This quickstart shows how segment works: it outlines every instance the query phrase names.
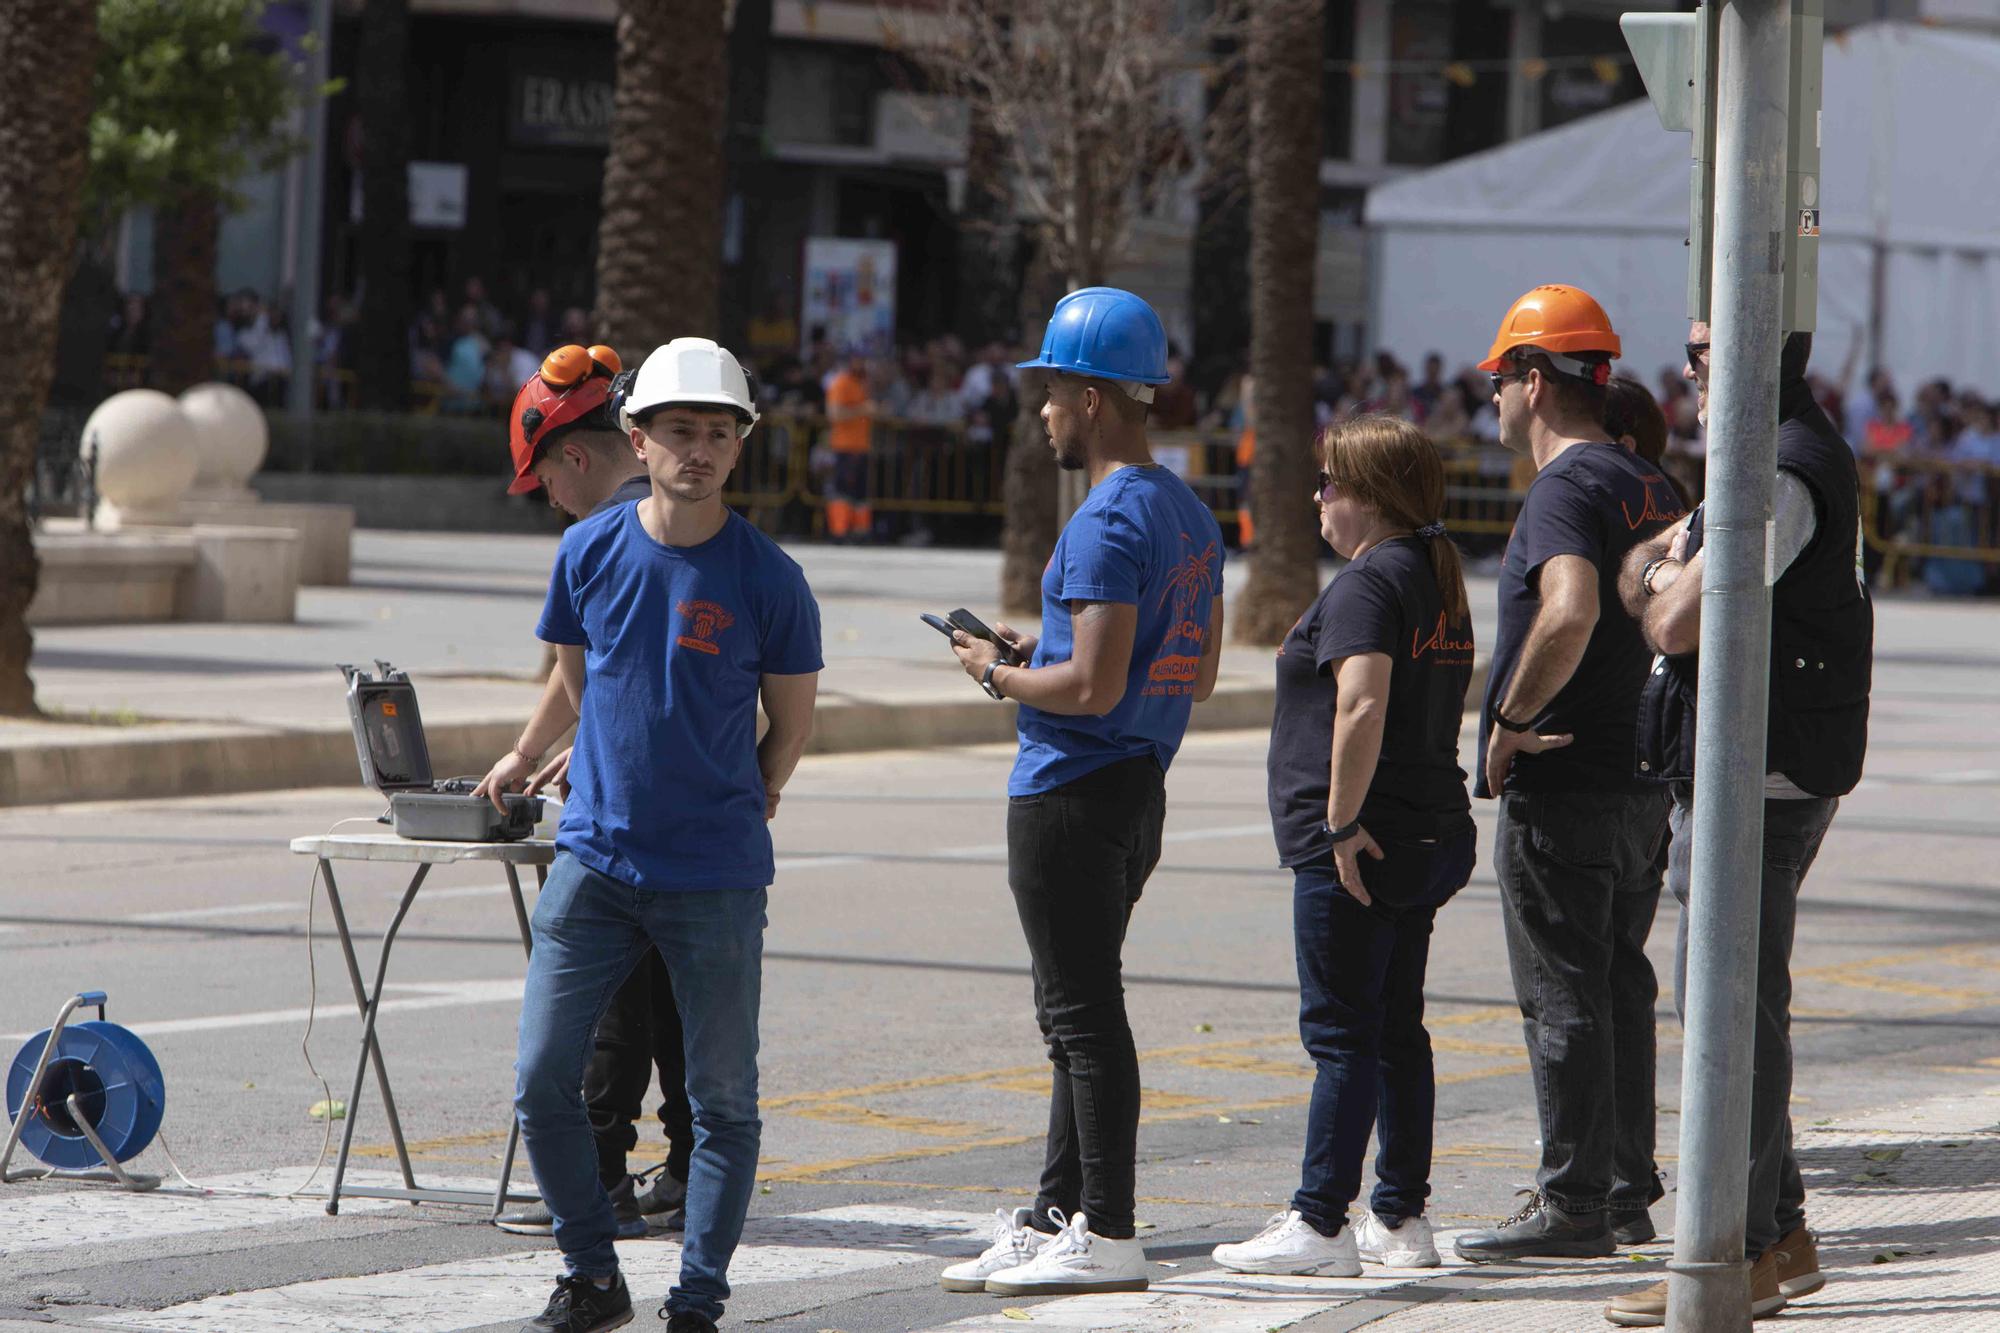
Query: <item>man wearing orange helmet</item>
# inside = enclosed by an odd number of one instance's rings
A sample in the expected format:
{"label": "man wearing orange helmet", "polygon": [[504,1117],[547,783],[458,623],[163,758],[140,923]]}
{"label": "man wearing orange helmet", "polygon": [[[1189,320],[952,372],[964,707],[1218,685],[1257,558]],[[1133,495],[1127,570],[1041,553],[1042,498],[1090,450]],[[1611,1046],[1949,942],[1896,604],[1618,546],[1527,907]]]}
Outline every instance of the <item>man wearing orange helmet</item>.
{"label": "man wearing orange helmet", "polygon": [[[622,1237],[645,1235],[648,1216],[667,1215],[683,1205],[692,1142],[692,1113],[687,1099],[681,1023],[666,970],[656,949],[649,951],[615,995],[598,1027],[584,1081],[584,1095],[599,1153],[600,1180],[613,1201]],[[508,422],[515,495],[542,489],[552,506],[579,520],[650,495],[649,473],[619,424],[621,362],[612,347],[571,345],[555,348],[517,392]],[[548,688],[514,746],[492,766],[476,791],[500,806],[504,792],[555,786],[567,793],[568,746],[544,764],[541,757],[576,723],[578,716],[557,672],[551,672]],[[642,1194],[627,1170],[627,1155],[638,1146],[636,1126],[656,1066],[663,1092],[659,1115],[669,1141],[669,1154],[661,1177]],[[539,1204],[497,1219],[498,1227],[517,1234],[552,1235],[553,1216]]]}
{"label": "man wearing orange helmet", "polygon": [[1637,702],[1651,658],[1617,596],[1618,573],[1627,551],[1681,516],[1679,496],[1659,470],[1605,437],[1606,386],[1621,343],[1599,303],[1578,288],[1546,284],[1527,293],[1508,311],[1482,370],[1490,372],[1503,447],[1531,458],[1536,470],[1508,544],[1499,577],[1499,625],[1482,711],[1474,796],[1500,801],[1495,853],[1510,960],[1536,1092],[1542,1147],[1536,1190],[1527,1206],[1497,1229],[1468,1233],[1456,1242],[1461,1258],[1485,1262],[1529,1256],[1595,1257],[1654,1237],[1647,1209],[1659,1190],[1653,1161],[1656,980],[1643,950],[1657,904],[1668,801],[1662,785],[1633,772]]}

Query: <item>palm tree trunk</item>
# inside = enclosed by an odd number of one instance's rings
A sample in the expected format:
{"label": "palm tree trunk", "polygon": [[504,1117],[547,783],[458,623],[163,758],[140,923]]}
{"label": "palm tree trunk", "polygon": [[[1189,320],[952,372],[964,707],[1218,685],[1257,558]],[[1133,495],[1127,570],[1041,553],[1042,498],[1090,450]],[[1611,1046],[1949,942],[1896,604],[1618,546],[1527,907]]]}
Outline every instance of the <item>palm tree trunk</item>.
{"label": "palm tree trunk", "polygon": [[184,191],[174,201],[156,210],[154,231],[155,281],[150,379],[153,386],[171,394],[216,378],[213,330],[216,317],[216,268],[220,221],[218,198],[213,191],[197,188]]}
{"label": "palm tree trunk", "polygon": [[29,530],[24,493],[34,462],[40,420],[53,374],[60,298],[76,250],[79,197],[86,167],[93,75],[98,57],[95,0],[8,0],[0,6],[0,213],[0,341],[0,361],[10,372],[0,378],[0,553],[0,714],[23,715],[37,712],[28,668],[33,644],[23,618],[37,587],[39,568]]}
{"label": "palm tree trunk", "polygon": [[618,55],[611,141],[605,169],[597,278],[598,333],[633,365],[655,346],[677,336],[717,337],[723,159],[724,81],[713,73],[725,69],[724,7],[720,0],[622,0],[617,27]]}
{"label": "palm tree trunk", "polygon": [[[1234,30],[1213,39],[1210,52],[1213,67],[1205,93],[1206,143],[1197,190],[1197,217],[1192,245],[1193,272],[1198,276],[1191,293],[1195,338],[1188,381],[1206,398],[1212,398],[1234,372],[1245,365],[1250,344],[1249,255],[1250,248],[1249,177],[1245,162],[1249,145],[1248,94]],[[1241,0],[1228,6],[1231,19],[1240,18]]]}
{"label": "palm tree trunk", "polygon": [[[1059,526],[1057,500],[1058,473],[1040,418],[1041,394],[1024,392],[1008,450],[1003,480],[1002,565],[1000,599],[1004,614],[1028,618],[1039,617],[1041,607],[1041,581],[1054,548]],[[1021,325],[1031,346],[1038,346],[1040,331],[1066,286],[1039,252],[1030,262],[1022,290]]]}
{"label": "palm tree trunk", "polygon": [[1253,0],[1250,6],[1252,363],[1257,444],[1252,486],[1260,549],[1229,623],[1236,642],[1278,644],[1313,598],[1317,585],[1318,530],[1308,498],[1315,469],[1312,453],[1314,426],[1311,396],[1313,288],[1318,222],[1323,6],[1316,0]]}
{"label": "palm tree trunk", "polygon": [[[408,101],[405,86],[409,39],[409,0],[367,0],[361,19],[356,92],[364,142],[362,172],[363,215],[357,259],[363,289],[357,338],[353,341],[357,402],[364,408],[400,412],[408,409],[410,386],[411,265],[408,187]],[[293,318],[310,318],[315,312],[294,310]]]}

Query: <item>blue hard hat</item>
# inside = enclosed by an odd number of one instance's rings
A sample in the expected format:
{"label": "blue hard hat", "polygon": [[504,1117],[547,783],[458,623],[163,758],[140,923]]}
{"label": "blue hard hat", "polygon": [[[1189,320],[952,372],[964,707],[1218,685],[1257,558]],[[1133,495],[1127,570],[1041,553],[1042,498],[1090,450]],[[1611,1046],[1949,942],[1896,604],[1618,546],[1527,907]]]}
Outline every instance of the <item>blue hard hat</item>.
{"label": "blue hard hat", "polygon": [[1093,377],[1158,385],[1167,383],[1167,335],[1157,314],[1147,302],[1130,292],[1112,287],[1089,287],[1072,292],[1058,301],[1045,332],[1038,358],[1017,364],[1021,369],[1046,369]]}

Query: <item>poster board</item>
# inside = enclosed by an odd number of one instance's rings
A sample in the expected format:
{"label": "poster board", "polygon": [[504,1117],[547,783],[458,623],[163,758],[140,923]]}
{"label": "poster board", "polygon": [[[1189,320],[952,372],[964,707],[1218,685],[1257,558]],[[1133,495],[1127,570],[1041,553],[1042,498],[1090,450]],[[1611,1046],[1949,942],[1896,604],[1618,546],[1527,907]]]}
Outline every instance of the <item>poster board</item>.
{"label": "poster board", "polygon": [[814,237],[806,240],[804,289],[800,325],[801,355],[809,355],[816,335],[822,335],[839,356],[856,349],[871,357],[891,354],[895,344],[896,245],[893,241]]}

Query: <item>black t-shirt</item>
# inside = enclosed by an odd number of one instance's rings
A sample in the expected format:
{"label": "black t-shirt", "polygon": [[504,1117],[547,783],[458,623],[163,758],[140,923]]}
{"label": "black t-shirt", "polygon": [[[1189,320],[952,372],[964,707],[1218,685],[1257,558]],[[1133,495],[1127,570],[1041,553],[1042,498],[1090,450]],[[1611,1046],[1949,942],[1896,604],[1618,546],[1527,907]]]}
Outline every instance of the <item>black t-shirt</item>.
{"label": "black t-shirt", "polygon": [[1456,749],[1474,656],[1470,619],[1448,624],[1437,581],[1422,541],[1398,536],[1369,549],[1338,574],[1285,638],[1276,662],[1276,706],[1268,757],[1269,803],[1282,865],[1293,866],[1317,859],[1331,850],[1319,828],[1326,818],[1337,691],[1334,666],[1344,657],[1381,652],[1391,659],[1391,676],[1380,758],[1361,810],[1362,823],[1376,839],[1441,837],[1466,822],[1469,803]]}
{"label": "black t-shirt", "polygon": [[1652,660],[1635,623],[1619,602],[1616,579],[1630,548],[1655,535],[1686,512],[1676,490],[1656,467],[1615,443],[1584,443],[1570,447],[1539,473],[1529,489],[1508,544],[1499,576],[1499,623],[1481,716],[1479,758],[1473,794],[1486,798],[1485,757],[1494,715],[1516,671],[1528,632],[1540,608],[1538,577],[1543,564],[1560,555],[1580,555],[1597,567],[1599,615],[1584,654],[1572,676],[1533,722],[1542,733],[1573,733],[1573,745],[1539,754],[1516,754],[1506,784],[1507,791],[1571,791],[1638,792],[1654,785],[1635,773],[1636,721],[1639,695]]}

